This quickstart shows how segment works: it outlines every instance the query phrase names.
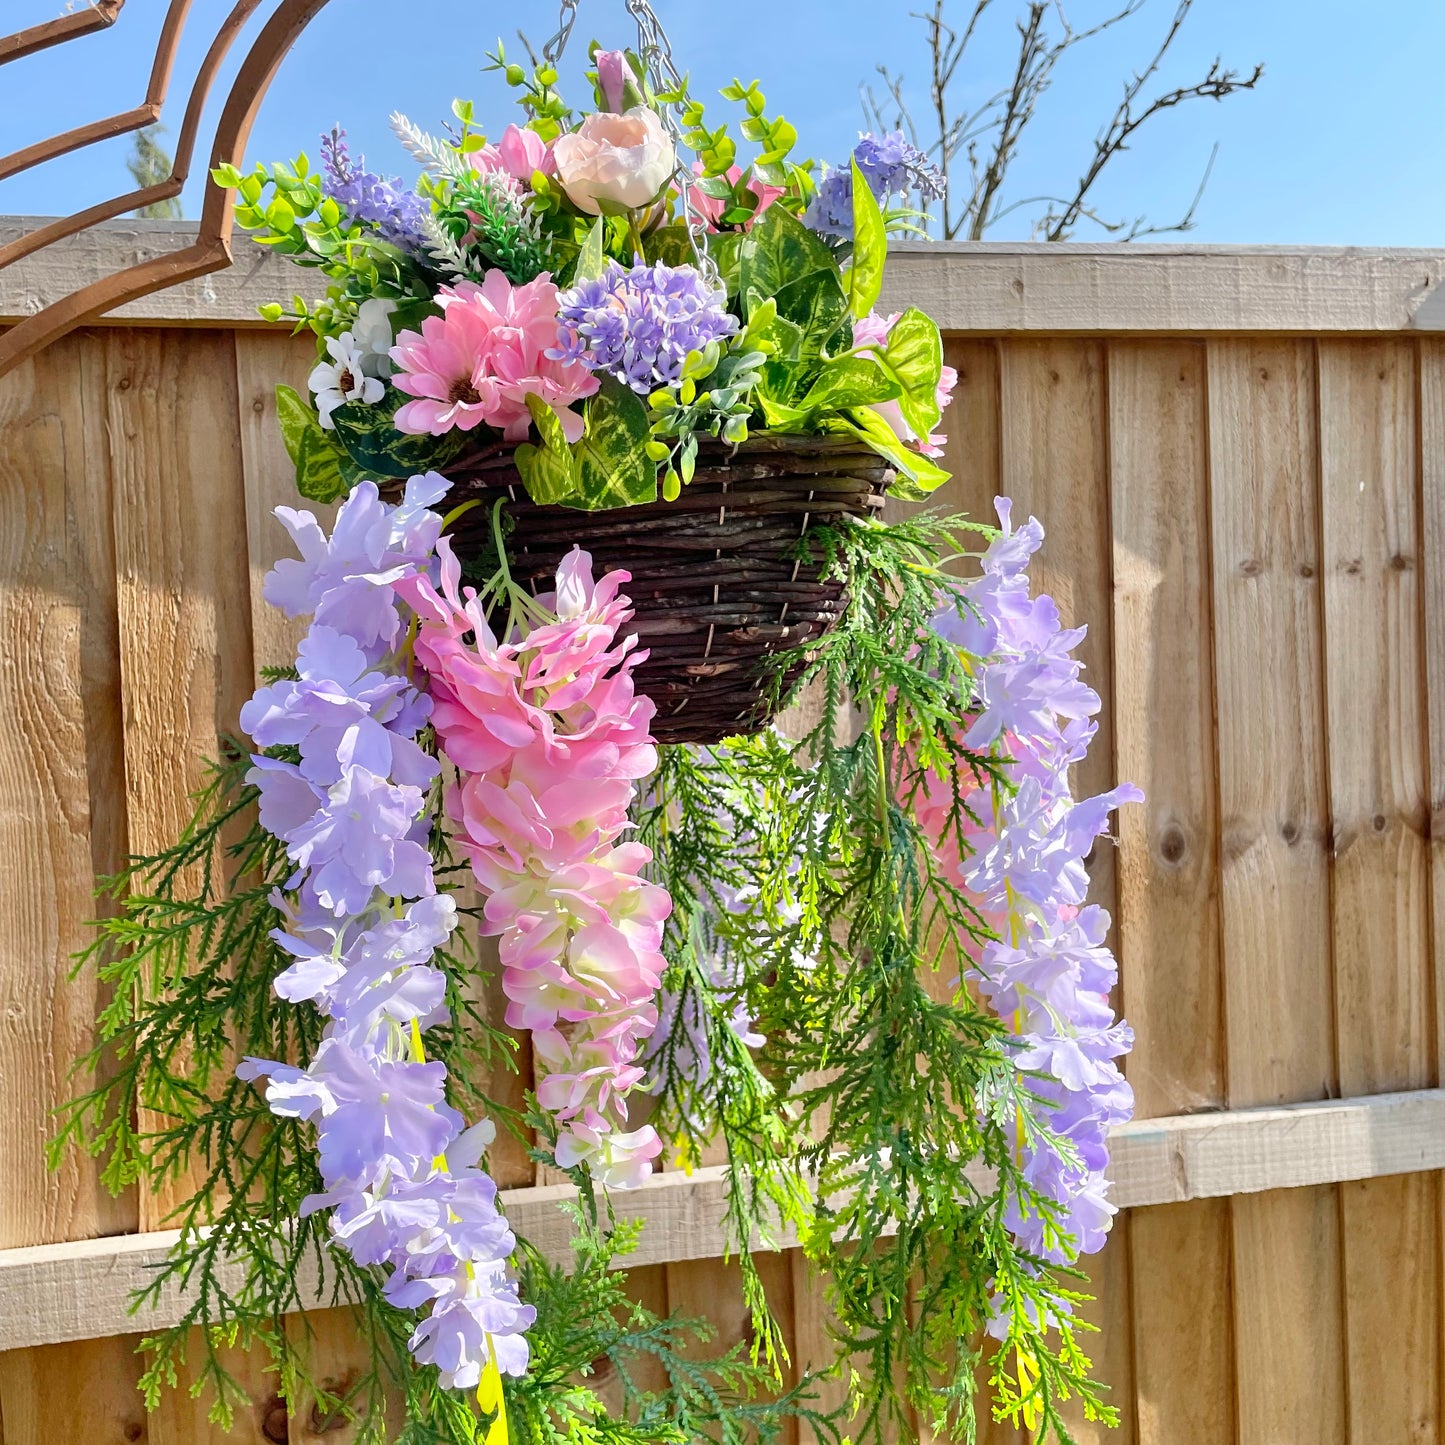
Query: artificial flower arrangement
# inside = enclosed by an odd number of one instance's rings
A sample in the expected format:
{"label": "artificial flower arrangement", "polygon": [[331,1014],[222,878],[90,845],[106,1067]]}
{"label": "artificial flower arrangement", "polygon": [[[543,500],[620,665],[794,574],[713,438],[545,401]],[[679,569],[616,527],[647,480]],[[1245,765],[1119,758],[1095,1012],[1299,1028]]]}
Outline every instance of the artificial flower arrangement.
{"label": "artificial flower arrangement", "polygon": [[[595,110],[579,115],[559,95],[553,58],[524,67],[493,56],[524,116],[490,141],[462,102],[444,138],[392,120],[423,172],[414,190],[365,170],[333,131],[316,174],[305,162],[217,174],[255,238],[324,276],[325,298],[267,310],[318,339],[309,397],[279,387],[279,416],[303,497],[340,505],[329,533],[309,510],[278,509],[298,553],[266,578],[266,599],[309,625],[293,667],[269,672],[239,718],[249,742],[219,762],[184,838],[114,883],[119,905],[90,952],[116,991],[102,1022],[109,1080],[75,1103],[62,1135],[108,1155],[108,1182],[193,1180],[172,1258],[140,1299],[184,1285],[187,1317],[150,1341],[149,1394],[179,1378],[191,1330],[205,1326],[203,1359],[187,1367],[224,1421],[235,1398],[222,1345],[269,1349],[288,1400],[306,1391],[378,1442],[401,1400],[404,1441],[773,1441],[793,1417],[821,1440],[892,1438],[914,1424],[971,1439],[979,1408],[1064,1440],[1063,1402],[1111,1418],[1079,1343],[1075,1259],[1101,1246],[1113,1212],[1104,1179],[1108,1128],[1130,1115],[1105,913],[1088,903],[1085,858],[1130,787],[1076,803],[1067,777],[1090,743],[1098,707],[1050,598],[1031,595],[1026,569],[1044,534],[999,505],[999,529],[923,511],[884,522],[880,495],[918,502],[944,478],[936,429],[953,384],[937,328],[921,311],[876,315],[889,231],[907,230],[940,178],[903,136],[863,137],[846,167],[821,172],[790,159],[795,135],[754,86],[733,85],[750,163],[658,55],[592,49]],[[628,1302],[616,1265],[636,1240],[608,1203],[668,1161],[686,1168],[719,1143],[725,1151],[726,1225],[753,1319],[752,1344],[702,1362],[688,1343],[706,1327]],[[825,1410],[813,1376],[784,1387],[786,1355],[753,1254],[793,1235],[828,1286],[848,1404]],[[501,1128],[576,1183],[574,1260],[565,1268],[513,1234],[486,1162]],[[372,1364],[344,1399],[325,1392],[283,1321],[317,1288],[354,1308]],[[536,1080],[520,1111],[491,1096],[524,1037]],[[806,687],[823,705],[806,737],[785,739],[769,717]],[[507,1029],[477,1003],[498,969]],[[589,1382],[604,1359],[624,1381],[619,1402]],[[638,1359],[661,1364],[662,1386],[634,1379]]]}

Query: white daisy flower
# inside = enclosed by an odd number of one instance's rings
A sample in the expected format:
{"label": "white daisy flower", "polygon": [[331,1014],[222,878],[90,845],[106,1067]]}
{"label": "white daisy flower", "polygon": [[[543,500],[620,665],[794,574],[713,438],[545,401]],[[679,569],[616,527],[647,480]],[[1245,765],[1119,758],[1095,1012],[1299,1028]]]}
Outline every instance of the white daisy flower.
{"label": "white daisy flower", "polygon": [[314,394],[320,423],[324,430],[335,429],[331,413],[342,404],[357,401],[370,406],[382,399],[386,387],[380,379],[366,374],[363,368],[363,353],[351,332],[344,332],[339,337],[326,339],[326,350],[331,360],[320,360],[308,379],[308,386]]}

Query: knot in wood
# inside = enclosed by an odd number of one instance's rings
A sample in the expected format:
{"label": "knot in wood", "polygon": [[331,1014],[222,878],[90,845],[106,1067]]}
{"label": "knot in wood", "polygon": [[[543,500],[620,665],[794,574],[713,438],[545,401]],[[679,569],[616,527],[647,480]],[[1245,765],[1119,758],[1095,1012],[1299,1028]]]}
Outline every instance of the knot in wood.
{"label": "knot in wood", "polygon": [[261,1431],[264,1437],[276,1445],[286,1445],[289,1437],[288,1424],[288,1414],[285,1403],[279,1395],[273,1395],[265,1404],[262,1410]]}

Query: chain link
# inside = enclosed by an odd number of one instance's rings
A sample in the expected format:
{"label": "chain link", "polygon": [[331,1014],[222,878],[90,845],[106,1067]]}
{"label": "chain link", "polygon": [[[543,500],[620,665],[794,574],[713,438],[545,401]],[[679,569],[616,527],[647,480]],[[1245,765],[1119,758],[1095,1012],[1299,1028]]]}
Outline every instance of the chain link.
{"label": "chain link", "polygon": [[[648,0],[625,0],[626,9],[636,24],[638,36],[637,51],[654,90],[680,92],[684,81],[676,66],[670,41],[662,24]],[[692,201],[697,184],[689,167],[680,165],[675,177],[682,207],[682,217],[695,263],[711,285],[720,286],[720,274],[709,252],[705,220]],[[559,65],[575,26],[580,0],[560,0],[558,27],[541,51],[547,64],[555,68]],[[660,105],[662,122],[677,146],[682,145],[682,103],[672,102]]]}

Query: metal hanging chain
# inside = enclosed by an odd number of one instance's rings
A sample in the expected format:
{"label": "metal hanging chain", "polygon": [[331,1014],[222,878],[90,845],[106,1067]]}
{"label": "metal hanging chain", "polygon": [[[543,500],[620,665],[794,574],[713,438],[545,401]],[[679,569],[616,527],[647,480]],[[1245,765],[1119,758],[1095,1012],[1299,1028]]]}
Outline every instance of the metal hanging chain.
{"label": "metal hanging chain", "polygon": [[[637,51],[654,91],[680,91],[684,82],[676,66],[670,41],[662,24],[648,0],[625,0],[626,9],[636,23],[638,38]],[[696,265],[711,285],[720,286],[720,275],[709,251],[705,220],[693,203],[695,181],[690,168],[680,164],[675,177],[682,206],[682,219]],[[543,48],[542,55],[547,65],[557,69],[575,27],[580,0],[560,0],[558,28]],[[662,121],[677,147],[682,143],[681,103],[660,104]]]}

